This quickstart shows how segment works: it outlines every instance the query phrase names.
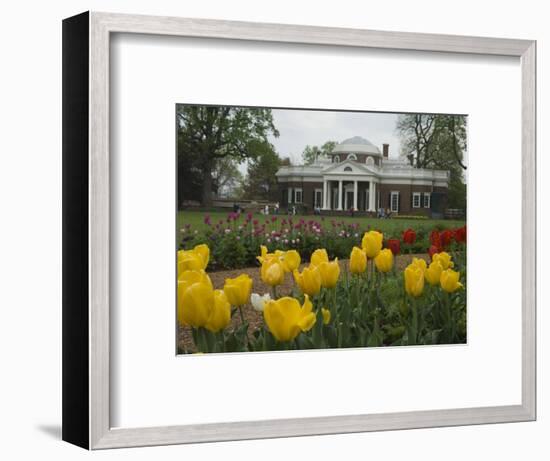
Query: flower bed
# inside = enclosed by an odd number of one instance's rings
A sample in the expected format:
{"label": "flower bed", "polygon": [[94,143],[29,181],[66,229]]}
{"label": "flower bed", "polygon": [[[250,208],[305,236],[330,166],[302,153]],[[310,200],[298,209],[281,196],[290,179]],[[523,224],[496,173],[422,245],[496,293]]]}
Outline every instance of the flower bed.
{"label": "flower bed", "polygon": [[[384,248],[384,236],[376,231],[364,232],[359,245],[351,248],[348,265],[343,270],[337,259],[331,259],[325,247],[312,250],[309,264],[300,271],[302,258],[298,250],[271,250],[264,246],[257,258],[261,280],[272,288],[266,293],[253,293],[253,281],[247,273],[226,279],[224,284],[216,289],[206,271],[210,257],[210,248],[204,244],[178,252],[178,320],[180,325],[191,330],[195,350],[203,352],[224,352],[401,345],[462,343],[466,341],[466,228],[449,233],[434,231],[429,236],[432,251],[429,265],[424,259],[414,258],[403,271],[397,271],[394,262],[394,248]],[[261,315],[262,323],[251,327],[243,314],[243,307],[251,302]],[[290,276],[295,285],[290,295],[283,295],[277,290]],[[417,233],[409,228],[403,235],[403,245],[412,245]]]}
{"label": "flower bed", "polygon": [[[311,218],[280,216],[269,216],[235,213],[225,215],[203,214],[201,228],[194,228],[188,223],[180,229],[180,249],[190,249],[200,244],[207,244],[211,249],[209,268],[215,270],[249,267],[255,265],[258,248],[263,245],[270,251],[281,250],[296,250],[304,260],[308,260],[316,248],[325,248],[330,258],[347,258],[364,233],[377,227],[388,226],[393,220],[371,220],[375,225],[343,219],[324,217]],[[414,222],[414,230],[407,228],[408,235],[414,234],[414,239],[404,239],[403,223],[395,224],[390,232],[385,232],[384,247],[391,248],[394,254],[402,253],[415,254],[426,253],[432,244],[430,237],[433,232],[450,232],[452,236],[465,236],[465,227],[458,226],[454,229],[444,222],[439,222],[435,225],[429,221]],[[452,238],[450,245],[463,242]]]}

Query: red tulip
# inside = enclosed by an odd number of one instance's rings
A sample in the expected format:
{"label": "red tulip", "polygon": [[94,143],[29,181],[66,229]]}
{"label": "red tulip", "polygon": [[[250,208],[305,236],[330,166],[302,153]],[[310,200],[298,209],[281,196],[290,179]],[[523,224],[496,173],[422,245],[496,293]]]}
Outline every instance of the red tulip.
{"label": "red tulip", "polygon": [[444,230],[444,231],[440,233],[441,246],[445,248],[446,247],[450,244],[453,238],[453,232],[450,230]]}
{"label": "red tulip", "polygon": [[408,244],[414,244],[416,240],[416,232],[410,228],[403,232],[403,241]]}
{"label": "red tulip", "polygon": [[466,243],[467,232],[466,229],[466,225],[464,225],[464,226],[455,230],[454,231],[454,237],[457,242],[462,243]]}
{"label": "red tulip", "polygon": [[433,259],[434,254],[441,252],[442,250],[441,248],[435,245],[431,245],[428,251],[429,254],[431,259]]}
{"label": "red tulip", "polygon": [[436,230],[433,230],[430,234],[429,238],[431,245],[436,247],[440,247],[441,245],[440,233]]}
{"label": "red tulip", "polygon": [[390,249],[394,255],[396,255],[400,253],[400,240],[398,239],[388,239],[386,242],[386,247]]}

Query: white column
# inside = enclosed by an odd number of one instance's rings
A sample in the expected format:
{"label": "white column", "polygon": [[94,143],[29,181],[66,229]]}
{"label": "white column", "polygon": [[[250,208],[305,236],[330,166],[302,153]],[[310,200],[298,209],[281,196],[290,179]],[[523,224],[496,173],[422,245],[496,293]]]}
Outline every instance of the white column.
{"label": "white column", "polygon": [[375,190],[375,183],[371,180],[369,183],[369,210],[367,210],[372,212],[375,211],[375,196],[376,195]]}
{"label": "white column", "polygon": [[358,181],[354,181],[354,195],[353,206],[354,210],[358,210]]}
{"label": "white column", "polygon": [[323,198],[322,196],[323,209],[326,210],[328,209],[327,200],[327,189],[328,189],[326,180],[323,180]]}
{"label": "white column", "polygon": [[343,208],[343,181],[341,180],[339,181],[338,198],[338,210],[340,210],[340,212]]}

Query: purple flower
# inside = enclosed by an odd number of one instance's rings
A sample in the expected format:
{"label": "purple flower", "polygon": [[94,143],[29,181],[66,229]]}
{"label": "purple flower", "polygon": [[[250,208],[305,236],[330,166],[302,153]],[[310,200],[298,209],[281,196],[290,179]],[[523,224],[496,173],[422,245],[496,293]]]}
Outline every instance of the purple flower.
{"label": "purple flower", "polygon": [[204,218],[204,224],[210,226],[211,224],[211,219],[210,215],[206,215]]}

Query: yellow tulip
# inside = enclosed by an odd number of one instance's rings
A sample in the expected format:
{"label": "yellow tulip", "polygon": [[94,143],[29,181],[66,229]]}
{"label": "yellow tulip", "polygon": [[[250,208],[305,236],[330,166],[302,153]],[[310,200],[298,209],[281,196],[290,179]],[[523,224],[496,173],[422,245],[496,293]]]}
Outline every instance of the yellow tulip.
{"label": "yellow tulip", "polygon": [[179,250],[178,253],[178,274],[185,271],[190,270],[204,270],[205,268],[204,261],[201,255],[197,253],[192,250]]}
{"label": "yellow tulip", "polygon": [[389,272],[393,266],[393,252],[389,249],[382,249],[379,254],[375,257],[374,262],[378,271],[385,273]]}
{"label": "yellow tulip", "polygon": [[204,268],[205,270],[209,262],[210,250],[207,244],[201,244],[196,246],[193,249],[194,252],[198,254],[202,257],[204,264]]}
{"label": "yellow tulip", "polygon": [[446,252],[442,252],[434,254],[432,260],[434,261],[438,261],[441,265],[444,271],[445,270],[454,267],[454,263],[451,260],[451,255],[450,255]]}
{"label": "yellow tulip", "polygon": [[241,306],[246,305],[249,299],[252,287],[252,280],[247,274],[242,274],[237,277],[233,279],[229,278],[225,280],[225,284],[223,289],[229,301],[232,306]]}
{"label": "yellow tulip", "polygon": [[214,302],[212,311],[205,325],[205,328],[212,332],[216,333],[228,326],[231,320],[231,306],[225,294],[222,290],[214,290]]}
{"label": "yellow tulip", "polygon": [[302,331],[305,332],[311,329],[316,321],[316,317],[312,310],[313,305],[306,294],[304,303],[301,307],[298,300],[290,297],[284,297],[277,300],[270,300],[266,302],[263,313],[265,322],[273,335],[278,341],[291,341],[297,337]]}
{"label": "yellow tulip", "polygon": [[214,291],[211,285],[205,281],[187,284],[186,282],[178,281],[178,307],[177,311],[179,323],[184,326],[188,325],[196,328],[200,327],[204,327],[207,323],[214,308]]}
{"label": "yellow tulip", "polygon": [[269,253],[267,247],[263,245],[262,244],[260,248],[261,250],[261,255],[256,257],[258,261],[262,264],[269,259],[277,258],[280,262],[282,262],[285,252],[281,251],[282,250],[277,250],[273,253]]}
{"label": "yellow tulip", "polygon": [[326,325],[330,323],[331,316],[331,313],[329,309],[323,308],[322,307],[321,312],[322,310],[323,324]]}
{"label": "yellow tulip", "polygon": [[337,284],[340,273],[340,268],[338,262],[338,258],[336,258],[331,262],[323,262],[318,265],[319,271],[321,275],[321,285],[325,288],[334,288]]}
{"label": "yellow tulip", "polygon": [[293,272],[294,270],[299,268],[301,262],[301,258],[299,253],[295,250],[290,250],[285,252],[282,256],[282,264],[285,272]]}
{"label": "yellow tulip", "polygon": [[261,264],[263,264],[269,253],[267,247],[263,245],[260,246],[261,255],[256,257]]}
{"label": "yellow tulip", "polygon": [[277,258],[270,258],[263,261],[260,271],[261,279],[267,284],[271,286],[276,286],[282,284],[284,281],[285,272],[283,266]]}
{"label": "yellow tulip", "polygon": [[324,262],[328,262],[329,261],[328,256],[326,249],[317,249],[312,253],[310,261],[311,265],[316,266]]}
{"label": "yellow tulip", "polygon": [[452,293],[460,288],[464,287],[459,281],[460,273],[451,269],[446,269],[441,272],[440,281],[441,286],[443,290],[449,293]]}
{"label": "yellow tulip", "polygon": [[351,251],[349,265],[351,274],[360,274],[365,272],[367,265],[367,258],[366,254],[364,250],[360,248],[355,246]]}
{"label": "yellow tulip", "polygon": [[377,231],[369,231],[364,234],[362,241],[362,247],[365,251],[368,258],[374,258],[378,255],[382,248],[383,238],[383,234]]}
{"label": "yellow tulip", "polygon": [[201,282],[207,282],[212,288],[213,285],[211,280],[207,273],[203,270],[190,270],[182,272],[178,275],[178,282],[182,282],[188,286],[194,283]]}
{"label": "yellow tulip", "polygon": [[177,254],[178,256],[178,274],[184,271],[189,270],[205,270],[208,264],[210,252],[209,247],[205,244],[195,246],[192,250],[179,250]]}
{"label": "yellow tulip", "polygon": [[429,266],[425,272],[425,278],[428,283],[433,286],[440,284],[440,277],[443,269],[439,261],[432,261]]}
{"label": "yellow tulip", "polygon": [[417,297],[421,295],[423,291],[424,285],[424,273],[421,268],[414,264],[410,264],[404,271],[405,289],[410,296]]}
{"label": "yellow tulip", "polygon": [[412,265],[420,269],[423,273],[426,271],[427,267],[427,263],[424,259],[420,258],[413,257],[411,264]]}
{"label": "yellow tulip", "polygon": [[300,288],[303,293],[308,295],[313,296],[319,293],[321,286],[321,274],[318,266],[311,265],[303,269],[301,274],[298,270],[294,270],[293,274],[296,282]]}

